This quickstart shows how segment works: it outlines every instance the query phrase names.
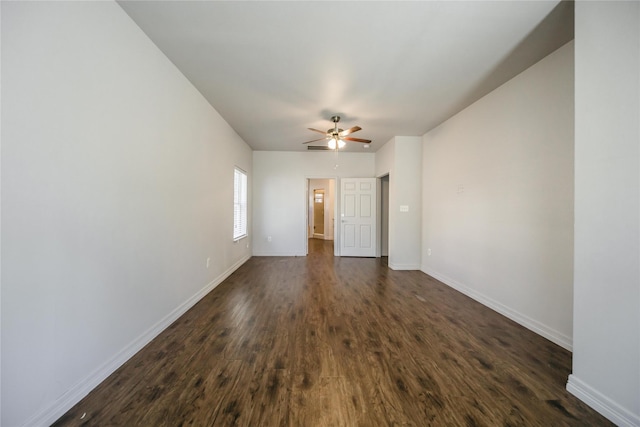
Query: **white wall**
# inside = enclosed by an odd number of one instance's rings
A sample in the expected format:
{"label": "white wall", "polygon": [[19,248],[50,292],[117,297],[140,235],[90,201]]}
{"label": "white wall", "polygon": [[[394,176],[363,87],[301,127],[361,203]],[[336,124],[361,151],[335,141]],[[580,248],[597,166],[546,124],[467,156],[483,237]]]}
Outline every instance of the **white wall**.
{"label": "white wall", "polygon": [[619,425],[640,426],[640,124],[640,2],[585,2],[576,2],[575,19],[575,102],[576,106],[575,165],[575,250],[574,291],[574,339],[573,370],[566,388]]}
{"label": "white wall", "polygon": [[[389,175],[389,197],[388,264],[390,268],[397,270],[419,270],[421,265],[422,179],[422,137],[396,136],[384,145],[376,154],[376,177]],[[407,207],[409,211],[400,211],[401,206]]]}
{"label": "white wall", "polygon": [[423,157],[423,201],[422,270],[566,348],[571,348],[572,325],[573,213],[573,41],[550,55],[425,135]]}
{"label": "white wall", "polygon": [[[422,160],[422,137],[395,136],[395,159],[396,163],[393,186],[389,189],[395,193],[393,197],[394,203],[390,205],[390,213],[393,212],[394,224],[393,232],[389,236],[390,253],[389,258],[389,267],[398,270],[418,270],[421,266],[421,237],[422,207],[422,180],[421,176]],[[409,211],[402,211],[400,207],[406,207]]]}
{"label": "white wall", "polygon": [[380,177],[389,174],[393,173],[395,169],[395,138],[394,137],[377,150],[375,154],[375,173],[376,177]]}
{"label": "white wall", "polygon": [[[2,2],[2,426],[49,425],[150,339],[250,256],[249,240],[232,243],[233,165],[237,165],[252,175],[252,151],[185,78],[114,2]],[[206,258],[211,258],[211,267],[206,269]]]}
{"label": "white wall", "polygon": [[396,217],[397,218],[396,210],[391,208],[396,205],[396,192],[392,189],[395,184],[395,138],[392,138],[377,151],[375,157],[375,176],[379,178],[385,177],[381,182],[381,190],[384,198],[381,202],[381,207],[385,212],[380,216],[381,226],[380,241],[381,239],[381,255],[391,257],[392,250],[390,247],[391,234],[395,233]]}
{"label": "white wall", "polygon": [[[306,214],[307,206],[307,178],[374,177],[374,153],[356,153],[340,152],[337,158],[334,152],[268,152],[254,151],[253,156],[253,254],[261,256],[306,256],[307,232]],[[339,179],[336,183],[336,202],[339,213],[340,186]],[[339,247],[339,239],[333,243]]]}

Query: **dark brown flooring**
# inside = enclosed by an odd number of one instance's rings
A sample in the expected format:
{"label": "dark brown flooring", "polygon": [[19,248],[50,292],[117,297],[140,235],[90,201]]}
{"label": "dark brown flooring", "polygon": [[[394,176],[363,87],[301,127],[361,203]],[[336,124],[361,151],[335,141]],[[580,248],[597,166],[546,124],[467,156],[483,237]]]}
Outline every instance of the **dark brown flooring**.
{"label": "dark brown flooring", "polygon": [[331,241],[311,240],[309,257],[254,257],[57,421],[56,426],[88,425],[105,426],[454,426],[611,426],[606,420],[564,390],[571,365],[570,353],[420,272],[388,270],[384,259],[333,258]]}

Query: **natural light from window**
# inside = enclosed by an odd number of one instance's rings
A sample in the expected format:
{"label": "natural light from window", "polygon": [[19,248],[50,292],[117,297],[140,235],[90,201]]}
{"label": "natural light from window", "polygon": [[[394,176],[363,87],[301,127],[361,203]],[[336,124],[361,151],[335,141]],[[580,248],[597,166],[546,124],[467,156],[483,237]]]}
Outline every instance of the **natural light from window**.
{"label": "natural light from window", "polygon": [[236,241],[247,236],[247,174],[239,168],[234,168],[234,216],[233,239]]}

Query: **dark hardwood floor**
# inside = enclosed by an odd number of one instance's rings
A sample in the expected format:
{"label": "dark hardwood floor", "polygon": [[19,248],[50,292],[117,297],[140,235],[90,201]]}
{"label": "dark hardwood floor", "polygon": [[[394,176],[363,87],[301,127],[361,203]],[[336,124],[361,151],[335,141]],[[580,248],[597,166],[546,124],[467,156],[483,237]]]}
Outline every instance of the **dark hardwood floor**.
{"label": "dark hardwood floor", "polygon": [[564,387],[571,368],[571,353],[418,271],[392,271],[387,268],[385,259],[333,258],[332,242],[311,239],[309,257],[254,257],[100,385],[53,425],[60,426],[90,425],[101,426],[429,426],[603,426],[612,424],[567,392]]}

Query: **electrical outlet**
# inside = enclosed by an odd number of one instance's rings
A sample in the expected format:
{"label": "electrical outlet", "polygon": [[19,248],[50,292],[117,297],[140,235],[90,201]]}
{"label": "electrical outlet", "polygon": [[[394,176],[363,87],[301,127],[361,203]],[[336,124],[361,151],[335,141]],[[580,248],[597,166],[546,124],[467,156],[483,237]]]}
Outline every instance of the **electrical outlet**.
{"label": "electrical outlet", "polygon": [[272,240],[272,236],[268,236],[267,239],[268,242],[271,242]]}
{"label": "electrical outlet", "polygon": [[208,257],[206,261],[206,267],[209,268],[210,266],[210,258]]}
{"label": "electrical outlet", "polygon": [[431,256],[432,252],[431,248],[428,248],[427,252],[428,256]]}

